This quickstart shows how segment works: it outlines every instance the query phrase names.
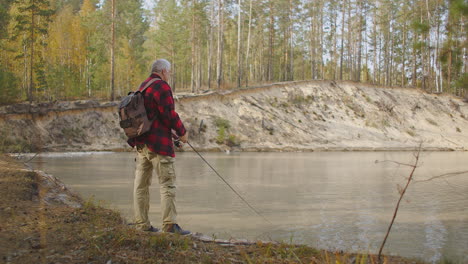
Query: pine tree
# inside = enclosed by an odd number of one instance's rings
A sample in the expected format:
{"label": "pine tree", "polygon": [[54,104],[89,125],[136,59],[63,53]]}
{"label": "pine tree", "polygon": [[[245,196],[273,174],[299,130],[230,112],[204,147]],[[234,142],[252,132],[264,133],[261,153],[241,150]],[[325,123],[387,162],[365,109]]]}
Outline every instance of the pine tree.
{"label": "pine tree", "polygon": [[27,98],[32,104],[33,98],[33,89],[37,92],[40,88],[43,92],[47,85],[45,82],[44,74],[44,48],[47,44],[47,40],[48,24],[53,13],[48,0],[25,0],[23,1],[15,1],[14,3],[19,13],[14,16],[15,23],[14,30],[12,33],[11,40],[16,41],[21,40],[21,44],[25,46],[25,50],[20,50],[17,58],[29,58],[29,65],[25,66],[24,70],[29,72],[29,81],[27,87]]}

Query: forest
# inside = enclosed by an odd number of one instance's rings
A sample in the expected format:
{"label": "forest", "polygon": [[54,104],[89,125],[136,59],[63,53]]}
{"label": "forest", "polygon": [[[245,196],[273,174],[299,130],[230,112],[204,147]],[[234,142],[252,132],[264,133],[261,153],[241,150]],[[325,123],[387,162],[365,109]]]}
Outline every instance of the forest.
{"label": "forest", "polygon": [[414,87],[433,93],[447,93],[457,96],[468,96],[468,50],[467,31],[468,1],[462,0],[217,0],[0,0],[0,64],[0,105],[25,101],[34,102],[83,99],[99,99],[114,100],[135,89],[149,74],[151,62],[158,58],[167,58],[172,64],[172,77],[170,81],[173,90],[199,93],[207,90],[232,89],[283,81],[324,79],[329,80],[348,80],[390,87]]}

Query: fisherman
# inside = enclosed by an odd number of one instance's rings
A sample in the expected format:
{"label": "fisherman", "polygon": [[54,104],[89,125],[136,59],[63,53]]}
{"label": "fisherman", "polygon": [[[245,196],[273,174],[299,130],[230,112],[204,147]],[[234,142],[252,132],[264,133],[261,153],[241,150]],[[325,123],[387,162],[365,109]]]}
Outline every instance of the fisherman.
{"label": "fisherman", "polygon": [[136,167],[134,185],[134,211],[136,228],[143,231],[158,232],[159,230],[151,225],[148,217],[149,205],[149,186],[151,185],[153,169],[155,169],[159,178],[161,202],[162,222],[162,231],[184,235],[190,234],[190,231],[184,230],[177,224],[176,218],[177,214],[175,201],[176,193],[174,162],[175,158],[172,130],[174,130],[181,142],[187,143],[188,139],[188,133],[175,110],[174,101],[171,88],[167,82],[171,73],[171,66],[170,62],[164,59],[158,59],[152,65],[151,70],[151,74],[140,86],[141,91],[150,80],[156,78],[157,80],[148,87],[144,93],[144,103],[149,120],[154,120],[150,129],[147,133],[128,140],[129,145],[136,148]]}

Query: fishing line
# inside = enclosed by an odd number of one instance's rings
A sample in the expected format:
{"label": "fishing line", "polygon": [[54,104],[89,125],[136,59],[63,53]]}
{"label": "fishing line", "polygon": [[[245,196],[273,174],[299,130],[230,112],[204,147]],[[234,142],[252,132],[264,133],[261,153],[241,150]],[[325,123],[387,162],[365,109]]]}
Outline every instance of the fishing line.
{"label": "fishing line", "polygon": [[223,178],[199,152],[187,141],[187,143],[192,149],[215,173],[237,196],[253,211],[260,217],[264,219],[265,221],[271,225],[273,225],[270,221],[261,214],[245,199]]}

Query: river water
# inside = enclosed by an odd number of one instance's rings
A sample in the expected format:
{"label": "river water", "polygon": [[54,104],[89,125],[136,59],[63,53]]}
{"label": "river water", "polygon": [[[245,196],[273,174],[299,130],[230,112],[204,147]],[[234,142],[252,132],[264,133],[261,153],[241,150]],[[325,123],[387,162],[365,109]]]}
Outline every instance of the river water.
{"label": "river water", "polygon": [[[399,189],[405,184],[412,168],[384,160],[413,164],[414,160],[413,152],[323,152],[301,153],[206,153],[202,154],[235,189],[258,211],[274,225],[269,224],[241,201],[211,170],[196,153],[177,153],[176,163],[178,220],[183,228],[219,238],[240,238],[283,241],[304,244],[324,249],[366,252],[374,253],[378,251],[392,217],[399,195]],[[384,253],[419,258],[431,262],[447,259],[455,262],[468,263],[468,174],[446,176],[442,179],[423,180],[450,172],[468,171],[468,152],[423,152],[412,182],[401,204],[396,220],[385,247]],[[56,176],[87,199],[93,199],[118,210],[131,221],[132,217],[132,196],[134,164],[134,153],[110,153],[55,153],[43,154],[33,160],[33,166]],[[151,187],[150,219],[154,225],[160,226],[159,188],[155,178]]]}

